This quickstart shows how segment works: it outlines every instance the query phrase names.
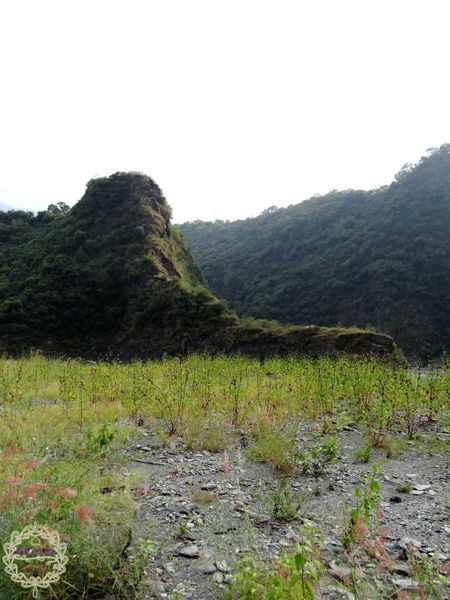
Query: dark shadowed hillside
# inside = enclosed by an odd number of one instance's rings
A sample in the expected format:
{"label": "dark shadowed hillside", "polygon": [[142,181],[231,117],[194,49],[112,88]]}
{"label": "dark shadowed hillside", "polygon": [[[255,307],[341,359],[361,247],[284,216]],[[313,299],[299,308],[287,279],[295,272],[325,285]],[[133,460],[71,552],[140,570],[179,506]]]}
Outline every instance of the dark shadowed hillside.
{"label": "dark shadowed hillside", "polygon": [[47,353],[89,357],[148,357],[202,350],[237,351],[261,355],[296,351],[311,354],[332,353],[336,351],[390,353],[394,350],[391,338],[362,331],[311,327],[285,329],[243,325],[228,307],[208,291],[180,233],[170,225],[170,209],[159,188],[149,177],[138,173],[117,173],[109,177],[91,180],[83,197],[72,209],[61,203],[37,214],[18,211],[0,213],[0,351],[15,354],[38,348]]}
{"label": "dark shadowed hillside", "polygon": [[372,327],[389,333],[408,354],[426,356],[440,353],[450,345],[450,262],[449,251],[450,229],[450,143],[430,152],[415,166],[406,165],[391,185],[375,190],[334,192],[282,209],[271,208],[255,218],[232,222],[192,222],[180,226],[213,292],[226,300],[240,314],[292,323],[313,323],[325,326],[340,324],[345,326]]}

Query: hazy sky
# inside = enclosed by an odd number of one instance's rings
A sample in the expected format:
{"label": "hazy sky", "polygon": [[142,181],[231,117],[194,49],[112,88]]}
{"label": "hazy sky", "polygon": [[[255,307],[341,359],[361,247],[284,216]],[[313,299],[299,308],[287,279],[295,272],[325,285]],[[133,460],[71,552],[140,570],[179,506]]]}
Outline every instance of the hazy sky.
{"label": "hazy sky", "polygon": [[58,200],[72,204],[82,196],[88,179],[126,170],[141,170],[157,181],[174,211],[174,221],[221,218],[232,219],[255,215],[271,205],[285,206],[331,189],[370,188],[389,183],[405,162],[415,162],[429,148],[450,141],[450,1],[444,0],[66,0],[4,0],[0,4],[0,201],[19,207],[41,209]]}

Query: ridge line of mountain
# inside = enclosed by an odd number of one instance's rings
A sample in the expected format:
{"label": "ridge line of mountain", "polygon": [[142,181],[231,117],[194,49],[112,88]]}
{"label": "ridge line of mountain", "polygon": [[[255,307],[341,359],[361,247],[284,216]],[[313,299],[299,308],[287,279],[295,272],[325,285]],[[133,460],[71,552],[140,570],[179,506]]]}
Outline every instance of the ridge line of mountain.
{"label": "ridge line of mountain", "polygon": [[0,352],[10,355],[20,355],[38,349],[48,356],[67,356],[94,359],[143,359],[200,352],[240,353],[259,356],[284,355],[295,352],[313,355],[348,353],[393,356],[395,347],[391,337],[358,329],[311,327],[282,328],[243,322],[221,301],[206,288],[203,277],[179,231],[170,224],[171,210],[160,189],[152,179],[140,173],[119,173],[107,177],[91,180],[82,199],[70,209],[62,202],[36,214],[20,211],[0,212]]}

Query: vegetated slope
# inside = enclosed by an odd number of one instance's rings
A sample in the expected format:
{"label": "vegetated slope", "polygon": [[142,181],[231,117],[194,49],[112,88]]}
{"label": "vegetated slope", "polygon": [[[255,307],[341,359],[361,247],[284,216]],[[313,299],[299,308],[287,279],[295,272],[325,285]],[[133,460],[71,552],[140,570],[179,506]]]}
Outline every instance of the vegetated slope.
{"label": "vegetated slope", "polygon": [[408,355],[437,355],[450,346],[450,262],[449,251],[450,229],[450,143],[430,151],[416,166],[406,165],[392,184],[373,191],[335,191],[283,209],[269,209],[257,217],[234,222],[200,222],[186,223],[180,226],[213,292],[228,301],[238,314],[297,323],[313,323],[329,326],[340,323],[346,326],[373,327],[391,334]]}
{"label": "vegetated slope", "polygon": [[138,173],[117,173],[109,177],[91,180],[83,197],[72,209],[61,203],[35,215],[15,210],[0,215],[0,352],[19,353],[34,347],[47,353],[89,357],[151,357],[197,350],[242,351],[259,354],[298,351],[320,354],[337,350],[390,353],[394,348],[390,337],[357,331],[298,328],[288,331],[266,331],[262,328],[249,329],[241,324],[235,314],[207,290],[180,232],[170,226],[170,209],[159,188],[149,177]]}

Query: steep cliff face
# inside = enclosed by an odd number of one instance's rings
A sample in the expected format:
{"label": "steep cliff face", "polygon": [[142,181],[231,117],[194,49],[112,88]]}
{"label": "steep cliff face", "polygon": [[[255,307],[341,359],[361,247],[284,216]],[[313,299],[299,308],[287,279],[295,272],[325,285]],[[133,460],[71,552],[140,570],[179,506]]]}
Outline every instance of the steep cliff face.
{"label": "steep cliff face", "polygon": [[109,177],[91,180],[82,199],[70,210],[59,206],[37,215],[16,211],[0,214],[0,351],[17,354],[37,347],[47,353],[96,358],[144,358],[202,350],[236,352],[264,355],[296,351],[317,354],[339,352],[392,354],[393,344],[391,337],[362,332],[320,328],[294,328],[269,332],[262,328],[250,329],[244,326],[227,306],[209,292],[180,232],[170,225],[171,211],[158,186],[147,176],[137,173],[117,173]]}

